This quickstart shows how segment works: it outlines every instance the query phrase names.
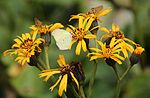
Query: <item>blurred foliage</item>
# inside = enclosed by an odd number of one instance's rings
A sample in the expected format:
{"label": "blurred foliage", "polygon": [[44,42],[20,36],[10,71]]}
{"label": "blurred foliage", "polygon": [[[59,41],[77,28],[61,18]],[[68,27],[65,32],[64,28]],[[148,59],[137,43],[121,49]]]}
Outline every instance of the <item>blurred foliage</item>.
{"label": "blurred foliage", "polygon": [[[34,24],[34,17],[38,18],[45,23],[52,24],[50,23],[60,22],[65,25],[69,24],[68,20],[71,15],[76,14],[86,9],[89,9],[92,5],[92,7],[103,4],[107,6],[111,4],[113,11],[108,17],[104,18],[103,25],[107,25],[111,26],[110,23],[115,22],[121,25],[121,27],[125,33],[125,35],[139,43],[145,48],[145,52],[141,60],[140,64],[134,66],[130,73],[123,82],[122,87],[122,98],[150,98],[150,93],[149,95],[150,87],[150,63],[149,59],[150,55],[150,46],[149,41],[150,35],[149,30],[150,32],[149,24],[150,26],[150,0],[106,0],[108,1],[102,0],[1,0],[0,3],[0,94],[1,98],[58,98],[56,90],[52,93],[48,90],[50,86],[50,83],[46,83],[42,81],[43,80],[38,78],[39,71],[35,68],[29,66],[22,68],[12,60],[14,58],[9,58],[8,56],[4,57],[2,53],[4,50],[9,49],[13,42],[12,40],[18,35],[24,32],[28,32],[31,25]],[[97,75],[94,86],[93,91],[93,98],[113,98],[114,94],[114,91],[116,83],[116,78],[113,73],[112,69],[108,66],[102,61],[99,61],[99,66],[97,70]],[[59,54],[64,53],[67,58],[68,62],[74,61],[78,61],[82,62],[86,77],[84,89],[86,90],[88,86],[89,78],[91,74],[92,62],[89,62],[87,58],[82,58],[86,56],[84,52],[80,57],[75,56],[74,52],[70,51],[59,51],[53,39],[52,43],[49,55],[50,55],[50,60],[51,65],[56,65],[56,60]],[[121,73],[125,67],[125,64],[122,64],[120,70]]]}

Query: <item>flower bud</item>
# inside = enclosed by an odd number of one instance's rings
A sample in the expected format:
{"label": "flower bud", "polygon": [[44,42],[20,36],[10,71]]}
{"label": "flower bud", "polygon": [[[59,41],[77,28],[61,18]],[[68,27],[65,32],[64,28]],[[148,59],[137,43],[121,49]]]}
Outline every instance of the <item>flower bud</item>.
{"label": "flower bud", "polygon": [[133,65],[138,63],[140,61],[140,57],[144,50],[144,48],[143,48],[139,45],[138,44],[135,50],[134,50],[130,58],[130,62],[132,67]]}
{"label": "flower bud", "polygon": [[40,53],[39,52],[35,52],[35,55],[32,55],[30,58],[30,62],[28,64],[31,66],[37,66],[38,62],[38,57]]}

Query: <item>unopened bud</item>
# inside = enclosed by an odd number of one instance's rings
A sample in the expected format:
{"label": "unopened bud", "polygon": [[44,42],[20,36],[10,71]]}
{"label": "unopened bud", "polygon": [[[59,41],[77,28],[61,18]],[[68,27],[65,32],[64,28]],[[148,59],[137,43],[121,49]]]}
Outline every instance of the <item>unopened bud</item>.
{"label": "unopened bud", "polygon": [[142,48],[142,47],[138,45],[134,51],[133,52],[130,58],[130,62],[132,67],[133,65],[138,63],[140,61],[140,57],[144,50],[144,48]]}

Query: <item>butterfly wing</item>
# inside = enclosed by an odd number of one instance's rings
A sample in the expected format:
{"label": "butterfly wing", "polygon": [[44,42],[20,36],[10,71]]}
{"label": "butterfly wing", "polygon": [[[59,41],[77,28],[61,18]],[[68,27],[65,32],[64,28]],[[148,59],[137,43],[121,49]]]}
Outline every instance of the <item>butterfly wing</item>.
{"label": "butterfly wing", "polygon": [[57,29],[52,32],[52,37],[53,35],[56,42],[56,44],[60,50],[68,50],[68,49],[70,45],[72,40],[72,36],[68,31],[61,29]]}
{"label": "butterfly wing", "polygon": [[64,31],[61,29],[57,29],[52,32],[52,36],[53,36],[56,42],[58,42],[61,38],[63,34],[62,32]]}
{"label": "butterfly wing", "polygon": [[37,18],[36,17],[34,18],[35,24],[37,27],[43,26],[42,25],[43,23]]}

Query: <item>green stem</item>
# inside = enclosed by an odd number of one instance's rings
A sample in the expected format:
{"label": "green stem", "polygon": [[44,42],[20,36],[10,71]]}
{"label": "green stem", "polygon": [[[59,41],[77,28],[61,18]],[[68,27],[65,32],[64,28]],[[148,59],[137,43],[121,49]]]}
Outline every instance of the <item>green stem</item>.
{"label": "green stem", "polygon": [[120,82],[120,77],[116,67],[115,64],[113,67],[115,74],[117,78],[117,83],[115,93],[115,98],[119,98],[120,92],[120,84],[121,80]]}
{"label": "green stem", "polygon": [[119,74],[115,65],[113,67],[115,74],[117,78],[117,80],[120,80],[120,78]]}
{"label": "green stem", "polygon": [[[93,67],[91,78],[89,82],[89,85],[87,98],[90,98],[92,94],[92,88],[94,84],[94,82],[96,75],[97,67],[98,63],[95,59],[94,62],[95,63]],[[97,41],[97,39],[95,39],[95,47],[98,48]],[[89,52],[91,52],[90,50]]]}
{"label": "green stem", "polygon": [[133,66],[129,65],[125,72],[121,75],[121,76],[120,78],[117,70],[115,66],[114,69],[114,70],[117,77],[117,82],[115,94],[115,98],[119,98],[120,92],[120,88],[121,82],[130,70],[132,67]]}
{"label": "green stem", "polygon": [[76,98],[81,98],[74,87],[72,83],[71,86],[73,93],[74,94]]}
{"label": "green stem", "polygon": [[[84,92],[82,84],[79,88],[79,90],[81,98],[86,98]],[[80,98],[80,97],[79,96],[79,98]]]}
{"label": "green stem", "polygon": [[130,70],[132,67],[131,65],[129,66],[128,67],[121,77],[120,76],[120,80],[123,80],[124,78]]}
{"label": "green stem", "polygon": [[37,66],[41,67],[44,71],[46,69],[44,65],[42,60],[38,59],[38,65]]}
{"label": "green stem", "polygon": [[36,67],[41,71],[46,69],[44,66],[44,64],[42,64],[42,60],[37,59],[37,66]]}
{"label": "green stem", "polygon": [[38,65],[34,67],[37,67],[40,71],[44,70],[43,66],[40,65],[40,64],[36,64]]}
{"label": "green stem", "polygon": [[44,48],[45,52],[45,56],[47,68],[50,69],[49,59],[48,52],[48,46],[45,46]]}
{"label": "green stem", "polygon": [[43,60],[39,57],[38,60],[39,63],[44,66],[46,65]]}
{"label": "green stem", "polygon": [[117,82],[115,94],[115,98],[119,98],[120,92],[120,85],[121,81],[119,79]]}
{"label": "green stem", "polygon": [[94,82],[96,74],[97,69],[97,65],[98,65],[97,61],[95,61],[95,64],[94,64],[92,73],[91,78],[89,84],[88,94],[87,98],[90,98],[92,94],[92,89]]}

